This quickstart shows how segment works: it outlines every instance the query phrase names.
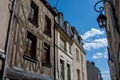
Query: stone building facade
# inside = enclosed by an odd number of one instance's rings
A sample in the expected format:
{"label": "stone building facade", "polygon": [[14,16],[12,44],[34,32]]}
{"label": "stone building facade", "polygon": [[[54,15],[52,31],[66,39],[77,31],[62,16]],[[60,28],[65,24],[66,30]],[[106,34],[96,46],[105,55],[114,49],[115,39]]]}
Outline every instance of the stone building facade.
{"label": "stone building facade", "polygon": [[71,28],[69,23],[64,21],[63,14],[60,12],[58,12],[58,16],[56,18],[56,24],[55,28],[56,26],[56,31],[55,36],[56,34],[55,41],[56,39],[56,44],[57,58],[56,56],[57,60],[56,59],[57,63],[56,68],[57,68],[56,72],[57,76],[56,74],[56,80],[74,80],[73,77],[73,71],[72,73],[73,67],[73,58],[72,53],[73,55],[72,51],[72,47],[73,41],[71,37],[72,37],[71,30],[70,30]]}
{"label": "stone building facade", "polygon": [[84,49],[83,48],[82,38],[81,37],[77,31],[74,27],[72,27],[73,35],[74,35],[73,40],[73,71],[74,75],[73,73],[74,79],[75,80],[87,80],[87,76],[86,65],[86,53]]}
{"label": "stone building facade", "polygon": [[56,38],[55,36],[56,44],[57,59],[56,62],[57,60],[56,67],[56,79],[59,80],[87,80],[86,63],[85,52],[83,48],[82,41],[82,40],[78,33],[76,29],[69,24],[69,22],[65,21],[64,18],[63,14],[60,12],[58,12],[58,16],[56,18],[56,30],[55,28],[56,34],[55,32]]}
{"label": "stone building facade", "polygon": [[87,61],[86,63],[87,65],[87,76],[88,80],[103,80],[101,76],[100,70],[96,67],[94,62]]}
{"label": "stone building facade", "polygon": [[[9,25],[9,31],[8,40],[7,44],[6,55],[4,71],[3,77],[6,79],[11,80],[39,80],[43,79],[48,80],[54,80],[54,17],[56,14],[55,10],[44,0],[25,0],[27,1],[21,0],[13,0],[14,2],[14,4],[12,8],[12,14],[11,21]],[[5,38],[3,37],[2,43],[0,39],[0,48],[2,48],[3,50],[0,51],[4,51],[4,45],[5,45],[6,37]],[[7,29],[4,29],[4,32],[7,32],[8,26],[7,28],[8,24],[3,24],[2,28],[3,27]],[[3,33],[0,34],[2,37],[3,35]],[[6,8],[6,10],[5,11],[9,13]],[[4,16],[8,18],[10,17],[8,16]],[[8,33],[4,33],[5,36]],[[10,15],[6,13],[5,15]],[[7,6],[8,6],[7,2],[6,5]],[[4,0],[6,1],[8,0]]]}
{"label": "stone building facade", "polygon": [[105,8],[105,14],[107,18],[107,22],[106,31],[108,42],[108,50],[109,56],[108,63],[110,67],[111,79],[114,80],[120,80],[120,14],[119,16],[120,12],[120,1],[118,0],[109,0],[107,1],[106,1],[104,6]]}
{"label": "stone building facade", "polygon": [[1,0],[0,7],[0,12],[2,12],[0,15],[0,67],[0,79],[11,80],[87,80],[85,52],[82,46],[82,40],[80,36],[78,34],[77,30],[68,23],[70,22],[64,21],[63,14],[60,12],[58,12],[53,8],[50,5],[46,0]]}

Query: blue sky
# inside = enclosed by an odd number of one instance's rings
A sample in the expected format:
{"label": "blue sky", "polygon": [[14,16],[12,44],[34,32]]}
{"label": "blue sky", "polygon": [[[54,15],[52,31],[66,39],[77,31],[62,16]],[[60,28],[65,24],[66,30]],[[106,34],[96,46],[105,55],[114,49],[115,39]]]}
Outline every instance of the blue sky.
{"label": "blue sky", "polygon": [[[76,27],[77,30],[82,37],[83,38],[84,46],[85,49],[87,54],[87,56],[86,54],[87,60],[94,61],[96,66],[99,68],[102,74],[103,80],[110,80],[109,71],[109,69],[107,61],[108,57],[107,56],[107,41],[105,33],[105,29],[100,29],[96,21],[96,19],[99,14],[100,13],[95,12],[94,9],[94,4],[99,0],[58,0],[58,4],[56,8],[57,8],[58,11],[63,13],[64,17],[64,20],[68,21],[71,25],[72,26]],[[53,7],[55,7],[57,0],[48,0]]]}

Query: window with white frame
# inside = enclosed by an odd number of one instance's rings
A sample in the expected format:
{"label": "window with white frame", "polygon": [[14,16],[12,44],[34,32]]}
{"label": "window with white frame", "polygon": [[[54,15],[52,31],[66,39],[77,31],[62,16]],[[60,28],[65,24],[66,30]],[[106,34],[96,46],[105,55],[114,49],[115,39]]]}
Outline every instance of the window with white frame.
{"label": "window with white frame", "polygon": [[81,67],[83,71],[83,64],[84,66],[83,61],[83,55],[81,53]]}
{"label": "window with white frame", "polygon": [[60,59],[60,80],[65,80],[64,75],[64,61]]}
{"label": "window with white frame", "polygon": [[70,64],[67,64],[67,80],[71,80],[71,75]]}
{"label": "window with white frame", "polygon": [[72,47],[72,46],[73,45],[69,44],[69,53],[73,53],[71,52],[72,50],[71,51]]}
{"label": "window with white frame", "polygon": [[77,48],[76,51],[76,59],[79,63],[79,52]]}
{"label": "window with white frame", "polygon": [[66,51],[66,42],[61,36],[60,38],[60,48],[65,51]]}
{"label": "window with white frame", "polygon": [[81,70],[77,69],[77,80],[80,80],[80,71]]}

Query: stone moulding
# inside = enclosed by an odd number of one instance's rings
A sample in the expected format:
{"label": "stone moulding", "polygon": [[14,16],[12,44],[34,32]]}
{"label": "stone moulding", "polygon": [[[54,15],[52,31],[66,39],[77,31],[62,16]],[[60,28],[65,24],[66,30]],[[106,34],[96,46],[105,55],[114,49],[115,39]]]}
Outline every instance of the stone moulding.
{"label": "stone moulding", "polygon": [[0,57],[5,58],[5,53],[4,55],[5,51],[1,49],[0,50]]}
{"label": "stone moulding", "polygon": [[5,77],[8,78],[19,79],[32,80],[32,79],[35,80],[55,80],[51,77],[49,77],[41,75],[30,73],[23,71],[18,70],[8,67],[4,70],[6,70],[5,73],[6,71]]}

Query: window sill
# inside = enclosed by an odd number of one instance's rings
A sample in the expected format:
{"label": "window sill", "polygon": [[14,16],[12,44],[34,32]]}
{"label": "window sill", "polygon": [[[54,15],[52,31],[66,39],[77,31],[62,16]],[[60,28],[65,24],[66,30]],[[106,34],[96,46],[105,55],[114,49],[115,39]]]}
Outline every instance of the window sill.
{"label": "window sill", "polygon": [[51,63],[42,63],[43,66],[50,68],[52,67]]}
{"label": "window sill", "polygon": [[28,22],[29,21],[38,28],[39,24],[38,26],[38,21],[36,21],[30,18],[28,18]]}
{"label": "window sill", "polygon": [[37,59],[33,59],[29,56],[27,55],[23,55],[23,58],[29,61],[36,63],[38,60]]}

